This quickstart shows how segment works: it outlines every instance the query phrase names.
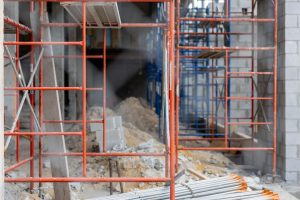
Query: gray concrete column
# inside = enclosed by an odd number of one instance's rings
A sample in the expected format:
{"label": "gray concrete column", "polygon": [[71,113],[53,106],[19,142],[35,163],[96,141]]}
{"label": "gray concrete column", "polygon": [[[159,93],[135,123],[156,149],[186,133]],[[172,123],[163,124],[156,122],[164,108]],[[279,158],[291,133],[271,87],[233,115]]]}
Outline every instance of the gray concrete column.
{"label": "gray concrete column", "polygon": [[[1,132],[0,141],[0,188],[0,199],[4,199],[4,70],[3,53],[4,55],[3,49],[3,45],[0,45],[0,92],[0,134]],[[3,30],[3,23],[4,21],[3,16],[4,18],[3,9],[3,3],[0,3],[0,30]],[[0,42],[1,44],[4,40],[4,36],[3,31],[1,35],[0,33]]]}

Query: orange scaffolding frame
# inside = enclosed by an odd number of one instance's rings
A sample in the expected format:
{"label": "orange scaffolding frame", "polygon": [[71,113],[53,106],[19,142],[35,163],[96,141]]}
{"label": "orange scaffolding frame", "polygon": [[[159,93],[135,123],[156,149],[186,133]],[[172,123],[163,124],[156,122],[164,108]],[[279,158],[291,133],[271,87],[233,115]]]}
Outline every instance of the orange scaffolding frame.
{"label": "orange scaffolding frame", "polygon": [[[176,161],[178,157],[178,152],[184,150],[209,150],[222,151],[243,150],[248,151],[265,150],[272,151],[273,155],[273,174],[276,175],[276,111],[277,71],[277,0],[274,1],[274,18],[263,19],[251,18],[231,18],[228,10],[229,0],[225,1],[226,11],[226,15],[222,18],[184,18],[180,17],[180,0],[177,0],[176,9],[175,9],[175,0],[68,0],[63,0],[65,2],[82,2],[82,23],[42,23],[42,27],[46,26],[51,27],[81,27],[82,31],[82,41],[56,41],[46,42],[41,40],[37,41],[25,41],[19,41],[19,31],[26,31],[32,34],[32,31],[19,23],[5,19],[5,23],[8,23],[16,27],[16,41],[7,41],[2,44],[6,46],[16,46],[16,61],[19,61],[19,49],[20,45],[26,45],[31,47],[31,64],[34,64],[33,54],[35,46],[60,45],[75,45],[82,48],[82,55],[72,55],[54,56],[61,58],[77,58],[82,59],[82,86],[78,87],[50,87],[43,85],[43,60],[46,57],[41,58],[39,73],[39,82],[37,86],[32,83],[30,86],[19,86],[5,88],[5,91],[34,91],[39,93],[39,102],[34,102],[34,94],[30,93],[31,101],[31,106],[38,106],[39,110],[39,124],[42,125],[46,123],[78,123],[82,124],[82,131],[78,132],[36,132],[33,127],[34,121],[33,112],[31,115],[31,127],[30,131],[22,132],[18,128],[12,131],[6,131],[3,135],[16,137],[17,141],[16,152],[16,164],[5,169],[5,173],[11,171],[29,162],[30,162],[30,177],[5,178],[5,182],[29,182],[33,188],[33,182],[147,182],[170,182],[170,199],[175,200],[175,170],[179,168]],[[103,43],[103,55],[86,55],[86,5],[91,2],[118,2],[155,3],[164,2],[167,6],[167,18],[165,23],[122,23],[121,27],[131,27],[150,28],[157,27],[165,29],[167,53],[169,105],[170,127],[169,144],[166,144],[166,151],[163,153],[137,153],[107,152],[105,147],[106,139],[106,116],[105,112],[106,102],[106,42]],[[224,147],[198,147],[179,147],[179,95],[180,49],[209,50],[217,50],[225,52],[225,65],[226,70],[225,77],[225,112],[224,116],[225,120],[225,137],[221,138],[224,142]],[[180,46],[179,42],[180,32],[180,22],[185,20],[188,21],[197,21],[210,23],[219,22],[229,22],[274,23],[274,46],[270,47],[226,47],[184,46]],[[252,102],[259,100],[272,100],[274,113],[273,120],[273,143],[272,147],[230,147],[228,144],[228,127],[236,123],[243,124],[239,122],[229,122],[228,100],[248,100]],[[265,73],[252,71],[246,74],[239,74],[228,71],[229,63],[229,51],[273,51],[273,56],[274,60],[272,73],[267,73],[273,75],[273,97],[267,97],[232,97],[228,95],[228,81],[235,77],[231,75],[248,75],[252,77],[255,75],[262,75]],[[166,177],[86,177],[86,168],[87,156],[161,156],[165,157],[166,163]],[[50,90],[59,91],[76,90],[82,92],[82,120],[43,120],[44,111],[43,96],[43,91],[48,91]],[[43,156],[81,156],[83,161],[82,170],[82,177],[43,177],[42,168],[42,160]],[[43,152],[43,137],[48,136],[69,135],[77,136],[82,138],[82,152]],[[98,59],[103,59],[103,69],[104,75],[103,84],[103,88],[88,88],[86,84],[86,62],[87,58]],[[86,143],[87,123],[103,123],[103,153],[87,152]],[[103,119],[95,120],[87,120],[86,111],[86,95],[87,91],[98,91],[103,93]],[[30,157],[20,161],[20,145],[18,141],[21,136],[30,139]],[[15,0],[21,2],[26,2],[30,3],[30,11],[32,12],[37,8],[33,2],[39,2],[39,14],[42,20],[44,13],[44,9],[47,2],[62,2],[62,0]],[[39,164],[38,177],[35,177],[34,164],[34,157],[37,153],[39,157]],[[38,152],[34,152],[34,140],[39,135],[39,148]],[[254,118],[252,114],[251,122],[243,123],[250,125],[262,125],[267,122],[254,122]],[[103,28],[103,41],[106,41],[106,30]],[[43,28],[40,29],[40,38],[43,38]],[[255,5],[254,0],[252,0],[252,9]],[[175,36],[177,40],[176,49],[175,46]],[[175,10],[177,16],[175,25]],[[208,138],[211,140],[219,138]]]}
{"label": "orange scaffolding frame", "polygon": [[[257,18],[254,14],[256,4],[256,0],[251,0],[251,17],[239,16],[231,17],[230,8],[230,0],[224,1],[225,10],[222,16],[214,16],[214,0],[211,4],[211,16],[207,17],[181,17],[180,6],[180,0],[178,0],[176,6],[176,12],[177,16],[176,20],[177,24],[176,29],[176,37],[177,41],[176,50],[176,88],[180,88],[180,73],[182,66],[181,59],[200,59],[194,56],[181,55],[179,50],[221,51],[225,53],[224,57],[225,73],[222,77],[218,76],[213,78],[220,78],[224,79],[225,89],[223,97],[214,97],[222,99],[225,103],[224,116],[224,124],[225,132],[223,138],[214,137],[212,132],[211,137],[203,138],[199,137],[187,138],[181,138],[179,134],[179,120],[180,114],[179,110],[180,102],[179,89],[176,95],[176,104],[175,108],[176,118],[176,153],[177,157],[176,164],[176,169],[178,169],[178,155],[180,151],[188,150],[209,151],[272,151],[272,169],[273,177],[276,177],[276,155],[277,151],[276,147],[277,135],[277,124],[276,120],[277,112],[277,43],[277,23],[278,1],[274,1],[273,17],[267,18]],[[181,32],[180,25],[182,21],[189,22],[209,23],[213,25],[214,23],[225,22],[229,23],[233,22],[242,23],[250,23],[252,26],[252,45],[247,47],[231,46],[219,46],[215,45],[209,46],[188,46],[180,45],[180,35],[187,35],[191,37],[197,35],[204,35],[208,34],[215,35],[245,35],[250,33],[228,32],[223,33],[211,31],[211,33],[201,32]],[[257,147],[253,146],[249,147],[233,147],[230,145],[230,141],[246,140],[243,138],[230,138],[230,126],[237,125],[243,126],[247,125],[251,126],[251,140],[254,141],[254,126],[261,125],[272,125],[272,135],[273,139],[272,146],[268,147]],[[254,27],[254,23],[272,23],[274,28],[273,31],[273,46],[253,46]],[[256,97],[255,94],[255,83],[254,78],[260,75],[268,75],[273,76],[273,95]],[[271,72],[263,72],[255,71],[254,60],[254,53],[259,51],[267,51],[273,53],[273,64]],[[251,96],[231,96],[229,88],[230,86],[230,81],[234,79],[251,79]],[[273,118],[272,122],[268,121],[256,122],[255,103],[259,101],[272,101]],[[251,117],[247,118],[243,118],[239,117],[233,118],[230,115],[230,101],[251,101]],[[251,59],[251,71],[247,72],[234,72],[230,70],[229,59]],[[180,141],[200,141],[198,140],[215,141],[223,141],[223,147],[186,147],[180,146]],[[240,52],[245,51],[251,52],[251,56],[236,56],[228,55],[232,52]],[[240,120],[251,120],[249,121],[238,121]],[[233,13],[236,14],[243,14],[241,13]],[[214,58],[208,58],[212,60]]]}
{"label": "orange scaffolding frame", "polygon": [[[78,123],[82,124],[82,131],[78,132],[36,132],[33,128],[34,120],[31,116],[31,130],[24,132],[18,129],[11,131],[7,131],[3,134],[8,137],[16,137],[18,142],[21,136],[30,138],[30,157],[21,161],[18,156],[15,164],[5,169],[5,173],[13,170],[29,162],[30,162],[30,177],[5,178],[5,182],[27,182],[31,183],[31,190],[33,187],[33,183],[36,182],[40,183],[45,182],[170,182],[170,199],[175,199],[175,128],[174,124],[175,98],[175,82],[173,81],[175,77],[174,66],[174,51],[174,37],[175,15],[174,1],[164,0],[69,0],[64,0],[64,2],[81,2],[82,6],[82,23],[46,23],[42,21],[39,35],[40,40],[35,42],[31,36],[32,41],[19,41],[17,36],[17,41],[5,41],[2,45],[9,46],[17,46],[16,55],[19,55],[19,46],[24,45],[31,46],[31,57],[33,57],[34,46],[61,45],[74,45],[82,47],[82,55],[74,55],[52,56],[62,58],[82,58],[82,86],[76,87],[50,87],[43,84],[43,59],[47,59],[42,56],[39,64],[39,82],[37,86],[33,84],[22,86],[16,85],[16,87],[6,87],[4,91],[16,91],[17,94],[21,91],[32,91],[39,92],[39,99],[38,104],[32,101],[30,106],[38,106],[39,110],[39,117],[38,121],[41,126],[46,123]],[[143,3],[150,2],[156,3],[163,2],[167,4],[167,19],[165,23],[123,23],[120,27],[127,27],[152,28],[156,27],[164,29],[167,40],[166,43],[169,60],[168,63],[169,79],[171,83],[168,88],[170,96],[169,102],[170,106],[170,142],[166,146],[166,151],[162,153],[143,153],[107,152],[106,149],[106,85],[106,29],[103,29],[103,55],[86,55],[86,7],[89,2],[139,2]],[[108,157],[117,156],[164,156],[166,163],[165,167],[166,177],[87,177],[86,172],[87,156],[104,156]],[[43,92],[48,90],[59,91],[77,90],[82,92],[82,120],[44,120],[44,99]],[[83,161],[82,170],[82,177],[43,177],[42,166],[42,162],[43,156],[81,156]],[[43,152],[43,141],[44,137],[51,137],[61,135],[78,136],[82,138],[82,152]],[[42,27],[81,27],[82,31],[82,41],[42,41],[44,32]],[[103,59],[103,88],[88,88],[86,84],[86,62],[87,58],[96,59]],[[103,152],[87,152],[86,143],[87,123],[103,123],[103,144],[102,148]],[[86,111],[87,91],[99,91],[103,93],[103,119],[95,120],[87,120]],[[31,0],[15,0],[19,2],[26,2],[30,3],[30,13],[39,8],[40,19],[42,19],[45,12],[47,2],[63,2],[59,0],[41,0],[37,1]],[[35,177],[34,164],[34,157],[37,153],[39,157],[39,164],[38,177]],[[39,148],[38,153],[34,151],[35,136],[39,136]],[[23,30],[23,26],[15,21],[13,24],[17,30]],[[16,155],[20,154],[20,146],[17,142],[16,151]],[[34,5],[36,1],[39,6]],[[34,94],[30,96],[34,99]],[[11,23],[6,20],[5,23]]]}

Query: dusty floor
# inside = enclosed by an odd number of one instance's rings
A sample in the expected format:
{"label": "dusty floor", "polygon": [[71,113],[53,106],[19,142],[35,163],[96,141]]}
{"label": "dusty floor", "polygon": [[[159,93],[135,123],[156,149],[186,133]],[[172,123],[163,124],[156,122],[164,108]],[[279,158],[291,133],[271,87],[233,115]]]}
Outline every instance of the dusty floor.
{"label": "dusty floor", "polygon": [[[215,177],[224,176],[232,173],[241,175],[249,179],[249,184],[253,187],[269,187],[280,194],[284,200],[291,200],[296,199],[287,192],[288,188],[296,195],[300,194],[299,188],[286,185],[282,182],[274,184],[266,184],[263,177],[258,177],[257,172],[253,169],[247,170],[235,164],[220,152],[213,152],[185,151],[179,153],[179,171],[184,170],[183,181],[191,179],[198,180],[200,179],[189,171],[195,171],[200,174],[207,177]],[[107,109],[107,116],[121,115],[123,119],[123,126],[126,143],[126,147],[122,149],[118,149],[115,151],[130,152],[165,152],[165,145],[157,138],[158,123],[158,119],[154,111],[148,108],[143,101],[135,98],[128,98],[119,105],[113,110]],[[130,177],[164,177],[165,173],[165,160],[161,157],[122,157],[111,160],[112,166],[113,176]],[[33,199],[41,199],[49,200],[54,198],[53,186],[49,183],[45,183],[40,192],[41,198],[37,189],[32,191],[32,195],[28,189],[28,184],[6,184],[6,200],[23,199],[29,200]],[[109,183],[71,183],[71,187],[73,199],[83,199],[102,196],[109,195]],[[99,157],[89,157],[87,161],[87,175],[91,177],[109,177],[109,162],[107,158]],[[82,176],[82,159],[79,157],[68,157],[70,174],[73,176]],[[164,185],[161,183],[124,183],[123,186],[125,192],[139,189],[143,189],[155,187]],[[77,152],[82,150],[80,137],[67,137],[66,142],[69,151]],[[89,131],[87,147],[89,151],[99,151],[99,147],[94,132]],[[7,174],[7,176],[14,177],[23,177],[28,176],[29,169],[29,165],[25,165],[16,170]],[[89,119],[101,119],[102,115],[102,108],[97,107],[93,107],[88,110],[87,115]],[[6,154],[5,166],[9,166],[14,163],[14,157],[13,144]],[[43,164],[43,172],[44,176],[51,176],[50,162],[45,158]],[[29,154],[29,147],[26,141],[22,140],[22,157]],[[187,146],[209,146],[209,143],[201,141],[196,144],[188,142],[181,144]],[[114,193],[121,193],[120,184],[114,182],[113,187]],[[81,128],[78,124],[72,127],[69,127],[69,131],[77,131]],[[38,170],[38,161],[36,157],[35,162],[36,173]],[[118,162],[120,174],[118,173],[116,162]],[[38,188],[37,183],[34,188]]]}

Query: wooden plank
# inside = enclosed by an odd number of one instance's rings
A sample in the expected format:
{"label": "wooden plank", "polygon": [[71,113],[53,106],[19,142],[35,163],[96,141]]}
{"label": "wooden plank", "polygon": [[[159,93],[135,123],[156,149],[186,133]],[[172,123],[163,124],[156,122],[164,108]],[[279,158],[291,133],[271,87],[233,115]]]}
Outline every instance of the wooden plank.
{"label": "wooden plank", "polygon": [[[212,58],[214,59],[221,58],[225,57],[226,53],[225,51],[203,51],[196,57],[201,58],[209,58],[213,59]],[[229,51],[227,52],[231,53],[234,51]]]}
{"label": "wooden plank", "polygon": [[203,174],[192,169],[188,168],[187,171],[191,174],[199,178],[204,180],[209,179],[208,177]]}

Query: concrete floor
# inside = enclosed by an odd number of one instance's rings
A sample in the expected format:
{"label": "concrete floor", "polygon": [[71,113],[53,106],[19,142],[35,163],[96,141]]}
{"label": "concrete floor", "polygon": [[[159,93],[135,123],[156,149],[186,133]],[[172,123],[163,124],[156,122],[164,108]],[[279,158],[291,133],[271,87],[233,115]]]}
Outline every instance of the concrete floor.
{"label": "concrete floor", "polygon": [[285,189],[294,196],[298,199],[300,199],[300,183],[299,185],[291,184],[287,184],[286,186],[285,184]]}
{"label": "concrete floor", "polygon": [[300,200],[300,185],[295,185],[283,183],[283,184],[276,183],[274,184],[268,184],[264,186],[269,189],[270,189],[275,192],[276,192],[280,195],[280,199],[285,200]]}

